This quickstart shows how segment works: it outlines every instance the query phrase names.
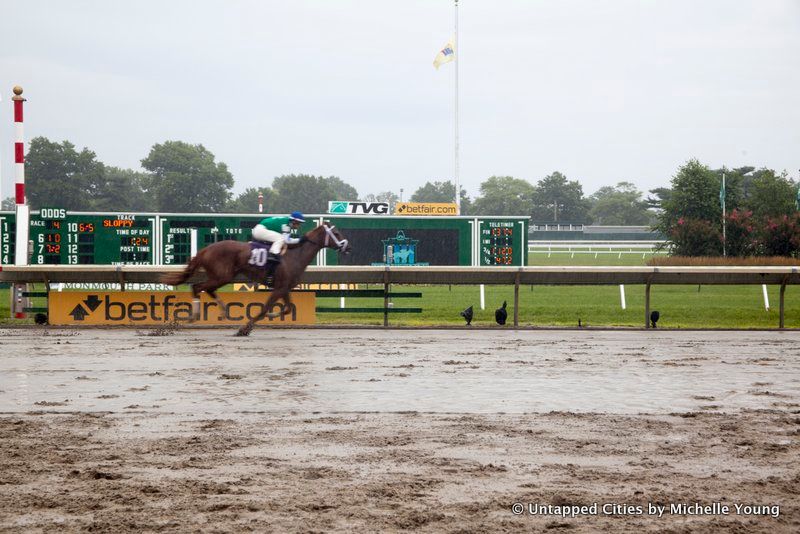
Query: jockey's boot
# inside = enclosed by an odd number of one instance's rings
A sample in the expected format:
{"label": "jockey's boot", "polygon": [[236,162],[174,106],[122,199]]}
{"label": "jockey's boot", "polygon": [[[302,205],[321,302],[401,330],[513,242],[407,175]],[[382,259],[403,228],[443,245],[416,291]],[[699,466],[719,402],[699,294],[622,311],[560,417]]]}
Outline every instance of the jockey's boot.
{"label": "jockey's boot", "polygon": [[269,287],[273,287],[274,278],[274,274],[277,268],[281,261],[281,256],[278,254],[268,253],[266,268],[265,273],[265,285]]}

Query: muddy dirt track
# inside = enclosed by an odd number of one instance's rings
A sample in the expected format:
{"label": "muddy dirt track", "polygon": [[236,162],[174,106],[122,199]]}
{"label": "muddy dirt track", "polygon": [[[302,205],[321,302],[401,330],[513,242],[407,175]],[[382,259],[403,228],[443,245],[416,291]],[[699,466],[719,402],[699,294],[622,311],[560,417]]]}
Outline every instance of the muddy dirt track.
{"label": "muddy dirt track", "polygon": [[380,531],[715,532],[800,532],[800,333],[796,332],[285,330],[257,330],[250,338],[234,338],[227,330],[70,330],[0,329],[0,531]]}

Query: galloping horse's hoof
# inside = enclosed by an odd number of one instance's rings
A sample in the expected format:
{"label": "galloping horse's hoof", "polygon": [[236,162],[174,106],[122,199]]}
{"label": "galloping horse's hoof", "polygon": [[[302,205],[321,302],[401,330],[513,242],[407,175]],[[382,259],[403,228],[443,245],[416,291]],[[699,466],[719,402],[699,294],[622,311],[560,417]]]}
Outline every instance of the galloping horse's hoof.
{"label": "galloping horse's hoof", "polygon": [[252,330],[252,326],[246,325],[240,328],[235,335],[238,337],[241,337],[248,336]]}

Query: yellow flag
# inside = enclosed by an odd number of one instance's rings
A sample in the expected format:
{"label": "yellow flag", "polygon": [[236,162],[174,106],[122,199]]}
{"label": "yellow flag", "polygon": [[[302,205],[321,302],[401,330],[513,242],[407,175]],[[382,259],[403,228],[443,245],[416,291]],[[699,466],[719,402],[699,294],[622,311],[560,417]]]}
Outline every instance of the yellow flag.
{"label": "yellow flag", "polygon": [[450,39],[440,52],[436,56],[433,62],[433,66],[438,70],[440,66],[446,63],[453,61],[455,58],[455,50],[454,39]]}

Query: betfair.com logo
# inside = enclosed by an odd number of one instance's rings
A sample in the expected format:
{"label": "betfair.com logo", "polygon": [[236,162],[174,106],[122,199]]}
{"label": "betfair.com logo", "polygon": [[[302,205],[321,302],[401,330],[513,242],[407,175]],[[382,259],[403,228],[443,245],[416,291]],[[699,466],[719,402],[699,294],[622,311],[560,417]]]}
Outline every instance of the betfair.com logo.
{"label": "betfair.com logo", "polygon": [[[148,320],[156,322],[189,321],[192,317],[192,305],[188,302],[183,302],[174,294],[167,294],[160,298],[153,294],[148,295],[150,300],[144,299],[130,301],[112,300],[111,294],[106,294],[102,300],[96,295],[91,295],[73,308],[68,314],[76,321],[83,321],[99,307],[103,308],[97,313],[103,313],[102,320],[107,323],[124,322],[143,322]],[[245,303],[233,301],[228,303],[224,315],[221,314],[217,302],[203,302],[200,311],[200,321],[235,321],[250,320],[260,316],[264,308],[264,304],[260,302]],[[292,303],[286,312],[282,313],[283,309],[277,302],[268,311],[280,313],[280,321],[285,321],[288,314],[290,321],[297,321],[297,309]],[[272,322],[274,318],[269,316],[268,320]]]}
{"label": "betfair.com logo", "polygon": [[[50,324],[95,325],[161,325],[192,320],[195,310],[190,292],[151,291],[68,292],[52,292],[48,302],[48,316]],[[240,324],[266,315],[261,324],[313,324],[315,320],[315,294],[311,292],[292,293],[291,305],[285,308],[280,303],[266,308],[267,293],[251,292],[220,293],[225,305],[224,309],[215,301],[203,295],[198,307],[199,317],[195,324]]]}
{"label": "betfair.com logo", "polygon": [[436,216],[454,216],[458,214],[458,209],[456,203],[430,203],[408,202],[395,203],[395,215],[413,215]]}

